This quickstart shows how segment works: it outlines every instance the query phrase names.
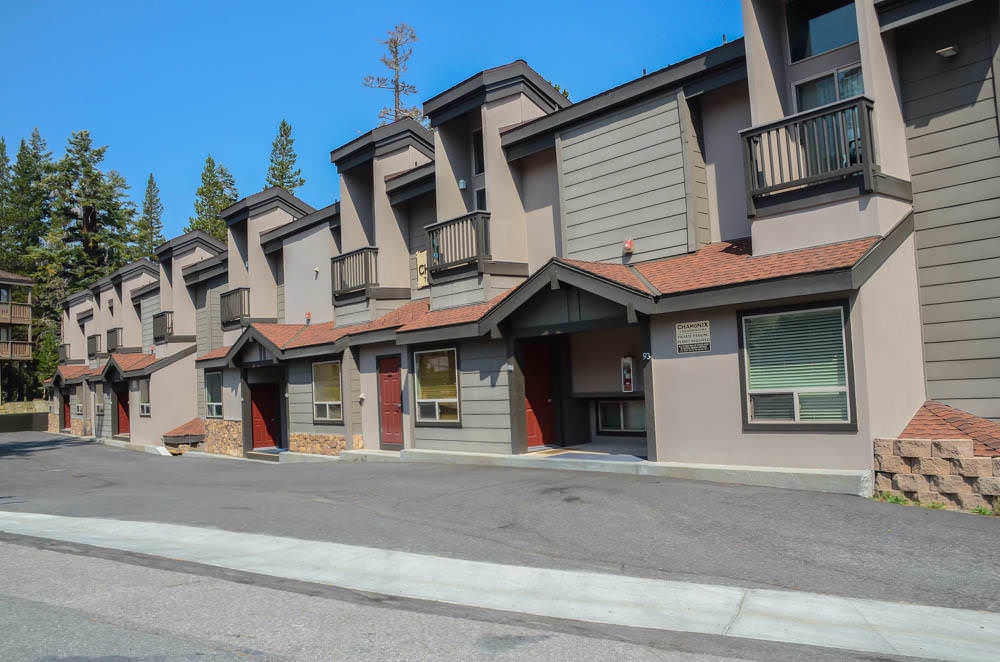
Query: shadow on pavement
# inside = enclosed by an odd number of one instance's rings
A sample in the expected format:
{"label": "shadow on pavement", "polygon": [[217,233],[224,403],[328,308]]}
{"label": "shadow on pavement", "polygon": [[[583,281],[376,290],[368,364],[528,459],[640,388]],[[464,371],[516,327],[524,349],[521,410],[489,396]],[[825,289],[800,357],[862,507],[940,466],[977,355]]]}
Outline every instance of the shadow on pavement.
{"label": "shadow on pavement", "polygon": [[41,452],[86,445],[90,443],[72,437],[33,433],[5,433],[0,435],[0,458],[13,457],[23,457]]}

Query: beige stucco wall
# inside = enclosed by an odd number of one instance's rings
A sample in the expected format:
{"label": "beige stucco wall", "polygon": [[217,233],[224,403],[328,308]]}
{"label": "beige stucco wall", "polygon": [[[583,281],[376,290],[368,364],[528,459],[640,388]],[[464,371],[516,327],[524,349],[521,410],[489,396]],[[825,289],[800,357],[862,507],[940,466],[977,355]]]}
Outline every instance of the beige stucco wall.
{"label": "beige stucco wall", "polygon": [[[275,208],[252,215],[245,221],[229,226],[228,276],[230,289],[247,286],[251,287],[250,306],[250,314],[252,318],[277,319],[277,278],[261,245],[260,234],[290,222],[296,218],[282,208]],[[247,258],[247,268],[243,264],[243,254]],[[193,306],[191,320],[194,325]],[[179,277],[175,273],[175,280]]]}
{"label": "beige stucco wall", "polygon": [[[467,195],[471,190],[471,159],[470,148],[471,130],[467,116],[449,121],[439,126],[435,131],[435,189],[437,212],[437,220],[442,221],[457,217],[466,213],[468,208]],[[469,184],[466,191],[459,190],[458,183],[462,178]]]}
{"label": "beige stucco wall", "polygon": [[313,324],[333,321],[334,311],[332,303],[331,258],[337,254],[334,238],[328,224],[324,222],[296,234],[283,241],[283,255],[285,311],[283,323],[304,323],[306,313],[310,313]]}
{"label": "beige stucco wall", "polygon": [[[196,331],[194,296],[194,289],[186,286],[183,277],[184,268],[213,256],[198,245],[180,254],[174,254],[171,261],[172,288],[170,307],[166,307],[161,300],[161,310],[171,310],[173,314],[173,327],[175,335],[193,335]],[[161,268],[161,288],[164,275]]]}
{"label": "beige stucco wall", "polygon": [[786,84],[786,58],[784,14],[781,4],[772,0],[742,0],[744,37],[749,85],[753,92],[750,101],[752,124],[762,124],[782,117],[792,111],[785,106],[783,91]]}
{"label": "beige stucco wall", "polygon": [[74,360],[86,359],[86,326],[82,327],[77,321],[77,315],[82,311],[94,307],[94,301],[89,298],[76,303],[64,310],[62,321],[62,343],[70,345],[70,358]]}
{"label": "beige stucco wall", "polygon": [[633,356],[634,375],[634,393],[641,393],[643,389],[640,334],[637,326],[579,332],[570,336],[572,392],[577,395],[618,393],[621,389],[620,369],[622,356]]}
{"label": "beige stucco wall", "polygon": [[[222,390],[223,402],[223,419],[229,421],[242,421],[242,413],[241,374],[240,369],[232,368],[227,368],[222,371],[223,375],[223,386]],[[198,386],[204,388],[203,383]]]}
{"label": "beige stucco wall", "polygon": [[525,220],[525,230],[527,234],[527,259],[530,273],[535,272],[551,258],[562,254],[562,242],[559,207],[559,189],[557,163],[554,148],[520,160],[512,164],[515,172]]}
{"label": "beige stucco wall", "polygon": [[140,417],[139,379],[130,381],[129,405],[130,413],[130,442],[151,445],[162,445],[162,434],[196,417],[197,411],[196,372],[194,362],[195,356],[192,354],[150,375],[150,417]]}
{"label": "beige stucco wall", "polygon": [[747,218],[746,184],[741,141],[739,131],[751,125],[748,88],[745,83],[739,83],[702,95],[699,100],[709,203],[709,213],[712,241],[729,240],[750,236],[750,224]]}
{"label": "beige stucco wall", "polygon": [[119,324],[123,330],[123,344],[127,347],[142,347],[142,331],[139,307],[132,303],[132,292],[153,282],[157,279],[145,272],[141,272],[137,275],[123,280],[121,286],[121,295],[120,300],[116,305],[116,314]]}
{"label": "beige stucco wall", "polygon": [[342,244],[342,252],[346,253],[357,249],[375,244],[373,212],[372,166],[369,162],[340,174],[340,217]]}
{"label": "beige stucco wall", "polygon": [[874,236],[885,235],[909,214],[912,208],[909,203],[879,195],[867,195],[849,200],[812,207],[785,214],[754,218],[751,224],[751,231],[754,255],[760,255],[774,253]]}
{"label": "beige stucco wall", "polygon": [[411,146],[376,157],[373,162],[373,197],[375,228],[375,238],[378,249],[378,282],[381,287],[409,288],[409,226],[406,206],[394,207],[390,205],[386,190],[385,177],[426,163],[431,159]]}

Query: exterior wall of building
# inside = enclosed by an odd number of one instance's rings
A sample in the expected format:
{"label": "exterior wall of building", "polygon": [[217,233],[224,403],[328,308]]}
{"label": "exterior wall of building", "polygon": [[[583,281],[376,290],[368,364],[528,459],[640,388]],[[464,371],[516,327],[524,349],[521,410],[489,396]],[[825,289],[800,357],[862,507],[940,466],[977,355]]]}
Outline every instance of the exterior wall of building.
{"label": "exterior wall of building", "polygon": [[515,163],[518,185],[524,214],[527,237],[527,260],[530,272],[534,272],[546,263],[552,257],[562,255],[562,230],[560,222],[560,212],[558,170],[555,149],[529,156]]}
{"label": "exterior wall of building", "polygon": [[337,306],[335,316],[336,326],[347,326],[371,320],[372,316],[370,306],[370,300],[367,299]]}
{"label": "exterior wall of building", "polygon": [[373,177],[373,210],[375,227],[375,242],[379,250],[377,259],[378,283],[380,287],[406,288],[410,286],[408,261],[412,251],[409,245],[409,224],[406,207],[391,207],[386,191],[385,177],[427,163],[429,158],[411,146],[375,158],[372,165]]}
{"label": "exterior wall of building", "polygon": [[116,303],[119,325],[123,330],[123,344],[127,347],[144,347],[143,332],[143,323],[139,307],[135,306],[132,301],[132,292],[149,284],[156,281],[155,277],[146,272],[139,272],[138,274],[122,281],[120,291],[121,297]]}
{"label": "exterior wall of building", "polygon": [[[504,368],[506,364],[506,344],[501,340],[472,339],[440,346],[458,348],[461,428],[413,426],[413,448],[426,449],[509,454],[512,450],[510,404],[508,373]],[[413,379],[408,377],[404,405],[412,407]]]}
{"label": "exterior wall of building", "polygon": [[282,252],[284,283],[284,321],[291,323],[304,323],[306,312],[311,313],[313,323],[333,322],[334,314],[332,299],[331,258],[338,254],[333,235],[327,223],[322,223],[284,239]]}
{"label": "exterior wall of building", "polygon": [[634,374],[634,393],[641,394],[643,390],[642,373],[640,366],[642,351],[638,325],[620,328],[602,329],[574,333],[570,336],[571,380],[572,393],[575,397],[590,394],[610,395],[621,391],[621,359],[626,356],[633,357],[635,369]]}
{"label": "exterior wall of building", "polygon": [[220,275],[198,286],[195,294],[196,312],[196,331],[197,355],[201,355],[222,346],[224,340],[221,321],[220,295],[228,289],[228,282],[225,275]]}
{"label": "exterior wall of building", "polygon": [[[312,366],[314,362],[330,360],[339,360],[340,357],[334,356],[320,359],[299,360],[288,362],[287,367],[287,393],[289,428],[291,439],[297,434],[335,436],[346,440],[347,432],[346,423],[335,425],[314,421],[313,407]],[[348,416],[348,406],[349,394],[346,388],[350,378],[342,361],[342,404],[344,415]]]}
{"label": "exterior wall of building", "polygon": [[[575,259],[615,262],[640,261],[685,253],[688,249],[688,227],[683,148],[677,96],[670,94],[647,100],[561,133],[557,138],[561,187],[562,233],[566,256]],[[629,239],[635,241],[635,253],[623,257],[623,243]]]}
{"label": "exterior wall of building", "polygon": [[[195,292],[186,286],[183,279],[183,272],[184,268],[201,261],[213,255],[200,246],[195,246],[181,253],[173,255],[171,261],[171,269],[169,273],[172,277],[172,296],[169,308],[162,308],[173,312],[173,329],[175,335],[191,335],[196,333]],[[161,288],[163,279],[161,274]]]}
{"label": "exterior wall of building", "polygon": [[416,299],[426,298],[430,296],[430,287],[418,288],[418,267],[416,253],[427,250],[427,231],[423,228],[436,221],[436,209],[433,195],[425,195],[411,201],[407,205],[407,217],[409,228],[409,244],[411,253],[409,259],[411,298]]}
{"label": "exterior wall of building", "polygon": [[[101,438],[109,438],[113,436],[113,430],[114,420],[117,415],[116,403],[111,383],[104,383],[104,391],[100,399],[97,399],[96,388],[96,384],[90,384],[90,391],[94,404],[94,436]],[[97,410],[97,404],[103,404],[103,414],[99,414]]]}
{"label": "exterior wall of building", "polygon": [[146,417],[140,415],[139,379],[132,379],[130,383],[131,442],[152,445],[162,445],[162,437],[164,433],[190,420],[198,415],[197,403],[198,399],[197,390],[193,381],[196,373],[194,363],[195,355],[192,354],[152,373],[149,379],[150,416]]}
{"label": "exterior wall of building", "polygon": [[158,291],[154,291],[143,296],[139,299],[140,315],[141,337],[141,347],[145,350],[154,345],[153,316],[160,312],[160,296]]}
{"label": "exterior wall of building", "polygon": [[474,275],[468,277],[436,283],[430,288],[430,308],[434,310],[459,306],[486,301],[486,290],[485,285],[488,275]]}
{"label": "exterior wall of building", "polygon": [[[232,368],[227,368],[222,371],[223,375],[223,386],[222,390],[223,402],[223,420],[230,421],[242,422],[242,400],[241,373],[240,369]],[[202,381],[202,389],[204,389],[204,382]]]}
{"label": "exterior wall of building", "polygon": [[361,400],[360,411],[360,431],[364,448],[377,450],[380,446],[379,390],[377,367],[377,358],[398,355],[400,359],[400,376],[402,388],[403,426],[404,446],[412,447],[412,441],[408,431],[411,427],[412,401],[409,373],[409,355],[408,348],[388,343],[361,347],[358,353],[358,396]]}
{"label": "exterior wall of building", "polygon": [[83,311],[94,306],[93,299],[88,297],[75,302],[69,307],[64,309],[62,323],[62,343],[70,345],[70,358],[74,360],[87,360],[87,344],[86,340],[87,326],[77,322],[77,315]]}
{"label": "exterior wall of building", "polygon": [[[948,12],[901,30],[897,36],[898,65],[913,186],[928,396],[980,416],[1000,421],[1000,247],[1000,139],[997,122],[996,89],[997,35],[991,36],[988,3],[979,3]],[[935,53],[934,44],[957,46],[958,55],[944,59]]]}
{"label": "exterior wall of building", "polygon": [[342,252],[346,253],[357,249],[375,244],[375,231],[373,203],[373,183],[372,166],[370,162],[341,173],[340,182],[340,215],[342,243]]}
{"label": "exterior wall of building", "polygon": [[[471,204],[469,197],[471,186],[464,191],[459,188],[458,182],[463,179],[468,183],[471,179],[471,133],[474,127],[470,125],[470,114],[451,120],[437,127],[435,131],[435,196],[438,221],[448,220],[466,214]],[[475,128],[479,128],[480,116],[475,116]]]}
{"label": "exterior wall of building", "polygon": [[699,103],[705,159],[707,186],[709,194],[709,212],[712,241],[729,240],[747,237],[750,233],[745,192],[746,182],[739,131],[750,126],[749,92],[744,82],[706,93],[699,99]]}

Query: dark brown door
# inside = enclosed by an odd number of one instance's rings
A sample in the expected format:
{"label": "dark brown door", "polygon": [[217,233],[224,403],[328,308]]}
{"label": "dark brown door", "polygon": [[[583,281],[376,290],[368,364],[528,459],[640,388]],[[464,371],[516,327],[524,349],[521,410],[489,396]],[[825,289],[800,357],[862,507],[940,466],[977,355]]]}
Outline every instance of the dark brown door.
{"label": "dark brown door", "polygon": [[71,412],[70,393],[67,391],[63,393],[63,402],[62,413],[63,417],[62,424],[62,429],[69,429],[71,426]]}
{"label": "dark brown door", "polygon": [[400,357],[381,357],[377,361],[377,368],[379,384],[380,440],[381,448],[397,449],[402,448],[403,443],[402,426],[402,394],[400,372]]}
{"label": "dark brown door", "polygon": [[127,384],[124,388],[116,389],[117,415],[117,419],[118,425],[117,434],[122,435],[130,434],[129,394]]}
{"label": "dark brown door", "polygon": [[555,408],[553,402],[553,352],[551,343],[541,342],[522,343],[521,349],[523,370],[525,382],[527,446],[531,448],[553,443],[554,437]]}
{"label": "dark brown door", "polygon": [[267,448],[277,446],[278,435],[278,387],[274,384],[256,384],[251,387],[252,442],[253,448]]}

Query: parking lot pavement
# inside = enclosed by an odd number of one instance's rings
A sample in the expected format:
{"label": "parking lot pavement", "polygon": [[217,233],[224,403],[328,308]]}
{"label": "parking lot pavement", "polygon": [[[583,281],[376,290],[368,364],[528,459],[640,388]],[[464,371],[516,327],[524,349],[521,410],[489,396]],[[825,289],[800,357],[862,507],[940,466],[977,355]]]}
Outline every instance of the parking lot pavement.
{"label": "parking lot pavement", "polygon": [[1000,575],[989,570],[1000,564],[1000,519],[884,504],[856,497],[635,476],[421,464],[334,463],[277,465],[194,458],[160,458],[37,433],[0,436],[0,510],[161,522],[267,534],[506,564],[589,571],[753,588],[769,588],[1000,612]]}

